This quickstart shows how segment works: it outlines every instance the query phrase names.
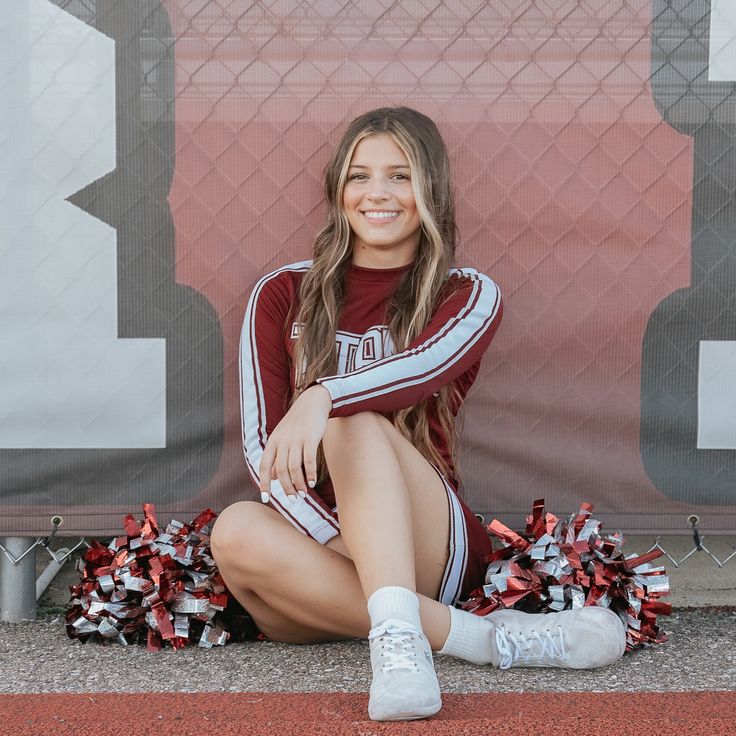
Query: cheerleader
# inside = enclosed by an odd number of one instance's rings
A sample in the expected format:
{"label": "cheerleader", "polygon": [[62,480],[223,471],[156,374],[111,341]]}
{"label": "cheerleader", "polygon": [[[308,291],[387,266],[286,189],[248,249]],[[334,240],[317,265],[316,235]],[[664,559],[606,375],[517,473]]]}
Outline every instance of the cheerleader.
{"label": "cheerleader", "polygon": [[210,539],[214,556],[229,588],[269,639],[296,644],[368,637],[373,674],[368,711],[373,720],[415,719],[433,715],[442,705],[431,652],[459,657],[478,665],[592,668],[610,664],[625,652],[625,629],[609,609],[592,607],[552,614],[528,614],[506,609],[479,618],[452,605],[484,582],[484,557],[492,549],[487,533],[459,496],[455,419],[502,318],[502,299],[496,283],[482,272],[455,267],[456,223],[448,154],[434,122],[423,114],[403,107],[374,109],[352,121],[325,168],[326,223],[315,239],[312,259],[284,266],[261,278],[250,295],[242,331],[240,358],[243,445],[247,467],[260,489],[262,502],[240,501],[222,511]]}

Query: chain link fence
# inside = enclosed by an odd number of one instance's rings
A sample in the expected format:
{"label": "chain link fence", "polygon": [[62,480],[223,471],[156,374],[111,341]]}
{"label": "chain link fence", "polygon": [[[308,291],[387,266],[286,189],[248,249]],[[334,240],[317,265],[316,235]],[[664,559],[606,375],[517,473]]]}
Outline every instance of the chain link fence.
{"label": "chain link fence", "polygon": [[[58,547],[59,540],[55,527],[48,536],[32,539],[3,539],[0,543],[0,571],[0,598],[1,604],[0,621],[17,622],[36,617],[36,604],[66,562],[91,545],[85,537],[70,540],[64,547]],[[736,574],[736,537],[727,543],[727,552],[720,557],[712,552],[705,544],[706,537],[700,534],[697,521],[691,518],[692,547],[683,554],[681,544],[676,545],[680,552],[676,555],[661,542],[658,536],[645,552],[658,549],[675,569],[700,561],[704,554],[713,565],[720,569],[726,568],[729,579]],[[33,584],[36,570],[43,563],[37,554],[43,550],[49,561],[35,580],[35,592]],[[22,542],[14,547],[19,553],[7,548],[3,542]],[[724,537],[719,537],[719,548],[724,549]],[[56,539],[57,549],[51,548]],[[60,610],[57,604],[55,610]]]}
{"label": "chain link fence", "polygon": [[[56,536],[54,530],[48,537],[37,537],[23,553],[16,557],[0,542],[0,551],[12,565],[18,565],[26,556],[34,554],[41,550],[45,550],[51,560],[60,565],[67,561],[74,553],[90,546],[87,538],[81,537],[70,542],[71,546],[66,546],[59,550],[52,550],[51,544]],[[646,551],[657,549],[661,550],[664,556],[677,568],[690,559],[699,552],[705,553],[717,567],[722,568],[736,556],[736,537],[732,546],[733,551],[722,559],[710,551],[705,545],[705,536],[701,536],[697,524],[692,524],[692,549],[679,559],[673,556],[660,542],[660,537],[656,538],[653,543]]]}
{"label": "chain link fence", "polygon": [[[33,539],[7,538],[0,540],[0,614],[0,621],[18,622],[36,617],[36,602],[41,600],[46,590],[66,562],[90,546],[90,541],[84,537],[66,540],[64,547],[57,533],[63,521],[59,516],[52,519],[52,529],[49,535]],[[736,537],[732,540],[722,536],[718,538],[720,557],[705,545],[706,537],[700,533],[698,516],[692,515],[687,519],[691,529],[691,545],[688,550],[684,543],[687,537],[669,537],[670,543],[663,543],[659,535],[645,551],[660,550],[673,568],[678,569],[689,563],[702,562],[703,555],[718,569],[728,568],[726,583],[736,571],[736,562],[729,566],[730,562],[736,558]],[[58,589],[52,609],[57,613],[61,610]],[[43,557],[37,556],[43,549],[49,561],[43,569]],[[702,565],[695,564],[694,574],[704,574]],[[646,537],[637,537],[636,542],[638,546],[645,544]],[[68,574],[65,582],[71,582]],[[40,568],[42,573],[35,577]],[[719,592],[716,597],[723,598]]]}
{"label": "chain link fence", "polygon": [[[329,153],[350,118],[374,106],[405,104],[432,115],[449,144],[455,180],[461,240],[457,261],[493,275],[506,297],[506,316],[466,405],[462,458],[467,501],[518,527],[531,498],[544,496],[550,509],[590,501],[608,526],[643,534],[680,533],[683,515],[694,514],[692,551],[666,556],[677,567],[702,552],[721,568],[735,556],[711,554],[698,530],[731,535],[736,527],[736,247],[736,12],[727,0],[501,1],[382,0],[378,2],[194,0],[14,0],[0,18],[0,81],[12,100],[0,124],[0,156],[6,165],[0,199],[4,228],[0,282],[0,463],[0,536],[26,536],[31,546],[17,554],[0,545],[3,558],[14,566],[43,549],[60,564],[91,537],[114,533],[120,516],[153,501],[164,516],[183,516],[254,495],[241,455],[236,347],[247,294],[258,277],[284,263],[305,259],[324,215],[320,177]],[[49,517],[62,515],[73,541],[62,556],[50,549],[61,531],[47,529]]]}

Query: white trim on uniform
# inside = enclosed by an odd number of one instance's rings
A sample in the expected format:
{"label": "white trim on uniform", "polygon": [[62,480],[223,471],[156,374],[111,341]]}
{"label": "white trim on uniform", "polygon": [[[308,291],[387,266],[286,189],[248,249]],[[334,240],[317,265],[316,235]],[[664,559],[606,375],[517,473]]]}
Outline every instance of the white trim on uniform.
{"label": "white trim on uniform", "polygon": [[[266,409],[255,334],[255,320],[258,300],[266,284],[272,279],[286,272],[305,272],[313,262],[309,260],[287,265],[262,277],[255,286],[248,302],[241,332],[239,369],[240,373],[241,428],[243,449],[247,466],[256,483],[260,482],[257,470],[268,438],[266,431]],[[288,497],[278,480],[271,480],[271,505],[283,515],[298,530],[324,544],[339,532],[339,526],[336,520],[312,498]]]}
{"label": "white trim on uniform", "polygon": [[465,516],[454,491],[442,474],[435,468],[443,483],[448,496],[450,521],[449,546],[449,556],[440,588],[438,601],[446,605],[453,605],[461,595],[468,559],[468,540]]}
{"label": "white trim on uniform", "polygon": [[[361,401],[388,391],[399,390],[430,380],[455,363],[473,347],[494,320],[500,307],[500,290],[490,278],[474,269],[451,269],[448,275],[457,274],[471,278],[473,285],[468,300],[462,309],[425,342],[415,348],[392,355],[345,375],[320,379],[333,397],[333,407]],[[240,386],[242,443],[247,466],[255,481],[259,483],[257,469],[268,438],[266,432],[266,409],[255,338],[255,320],[257,303],[266,283],[285,272],[303,273],[311,266],[312,260],[287,265],[262,277],[255,286],[248,302],[240,338]],[[339,522],[313,498],[288,497],[278,480],[271,480],[271,503],[295,528],[323,544],[339,533]],[[448,493],[450,516],[449,556],[440,591],[440,601],[451,605],[460,595],[468,557],[467,532],[464,515],[454,492],[441,473],[437,471]]]}
{"label": "white trim on uniform", "polygon": [[441,329],[422,344],[372,363],[347,375],[327,377],[318,380],[330,393],[335,408],[366,400],[390,391],[401,390],[431,380],[457,362],[473,347],[496,318],[501,303],[499,290],[494,281],[484,274],[468,268],[451,270],[450,274],[456,273],[472,279],[473,287],[466,303],[460,311],[449,319]]}

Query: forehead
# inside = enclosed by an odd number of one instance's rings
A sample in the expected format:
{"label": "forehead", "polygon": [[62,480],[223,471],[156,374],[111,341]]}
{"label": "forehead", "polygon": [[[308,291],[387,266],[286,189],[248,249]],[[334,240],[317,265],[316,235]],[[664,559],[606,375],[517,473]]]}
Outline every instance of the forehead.
{"label": "forehead", "polygon": [[410,166],[407,157],[391,135],[384,133],[368,135],[360,141],[355,148],[349,165],[359,165],[366,166],[373,165]]}

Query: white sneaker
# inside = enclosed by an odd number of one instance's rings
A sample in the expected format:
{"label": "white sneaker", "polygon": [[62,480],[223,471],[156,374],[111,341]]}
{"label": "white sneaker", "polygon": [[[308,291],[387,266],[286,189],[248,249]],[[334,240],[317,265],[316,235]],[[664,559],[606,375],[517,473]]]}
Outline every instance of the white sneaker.
{"label": "white sneaker", "polygon": [[624,654],[626,643],[626,631],[620,618],[610,609],[598,607],[583,608],[552,613],[529,614],[514,610],[503,610],[492,612],[485,617],[494,624],[499,669],[506,669],[512,667],[554,667],[588,669],[606,666],[620,658]]}
{"label": "white sneaker", "polygon": [[390,619],[371,630],[369,636],[373,675],[368,708],[370,719],[379,721],[419,719],[433,715],[441,709],[440,690],[433,664],[431,649],[425,636],[410,624],[394,619]]}

